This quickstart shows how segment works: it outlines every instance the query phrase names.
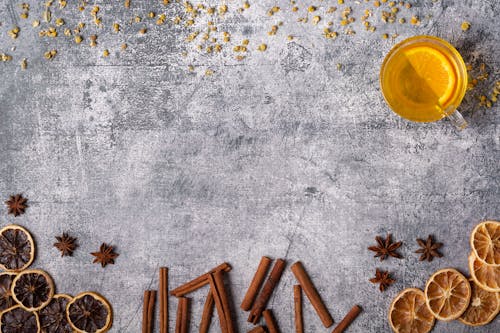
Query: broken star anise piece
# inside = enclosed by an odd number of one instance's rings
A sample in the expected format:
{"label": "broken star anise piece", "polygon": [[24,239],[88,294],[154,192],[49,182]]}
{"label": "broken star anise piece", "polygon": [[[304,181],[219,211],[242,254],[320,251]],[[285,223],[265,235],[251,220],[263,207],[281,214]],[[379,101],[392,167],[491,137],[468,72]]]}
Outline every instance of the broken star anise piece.
{"label": "broken star anise piece", "polygon": [[398,242],[392,243],[392,235],[388,234],[385,240],[379,236],[376,237],[377,245],[368,247],[369,250],[375,252],[374,257],[380,257],[381,261],[386,259],[389,256],[400,259],[403,257],[395,251],[402,245],[402,242]]}
{"label": "broken star anise piece", "polygon": [[11,214],[15,216],[18,216],[25,213],[25,209],[29,206],[26,205],[27,199],[22,196],[21,194],[17,194],[15,195],[11,195],[7,201],[5,203],[8,207],[8,214]]}
{"label": "broken star anise piece", "polygon": [[54,294],[54,284],[52,279],[46,272],[36,269],[31,270],[26,270],[18,274],[14,280],[11,287],[14,300],[24,309],[28,311],[37,311],[49,304]]}
{"label": "broken star anise piece", "polygon": [[0,274],[0,311],[2,311],[13,306],[15,303],[14,299],[13,301],[11,290],[12,282],[16,275],[16,273],[5,272]]}
{"label": "broken star anise piece", "polygon": [[380,270],[377,267],[375,277],[370,279],[369,281],[375,284],[379,284],[379,289],[381,292],[385,291],[388,287],[396,281],[395,279],[392,279],[389,272]]}
{"label": "broken star anise piece", "polygon": [[421,254],[419,260],[422,261],[426,260],[430,262],[435,258],[433,257],[437,257],[439,258],[443,256],[439,251],[437,250],[443,246],[443,244],[438,242],[433,242],[433,239],[431,235],[429,235],[426,241],[419,239],[416,240],[419,245],[421,248],[414,252]]}
{"label": "broken star anise piece", "polygon": [[72,333],[73,330],[68,321],[66,315],[66,308],[68,303],[72,300],[71,296],[64,294],[58,294],[54,296],[49,304],[38,312],[41,330],[41,332],[52,333]]}
{"label": "broken star anise piece", "polygon": [[108,331],[112,325],[112,310],[108,301],[102,296],[93,292],[83,292],[75,297],[68,305],[66,309],[67,318],[72,328],[77,332],[94,333],[100,333]]}
{"label": "broken star anise piece", "polygon": [[57,242],[53,244],[61,253],[61,257],[66,256],[72,256],[73,253],[77,246],[76,242],[77,238],[69,236],[67,233],[64,233],[60,236],[56,236],[56,238]]}
{"label": "broken star anise piece", "polygon": [[29,312],[25,310],[19,306],[15,306],[3,311],[0,315],[0,328],[2,333],[21,332],[31,333],[35,333],[40,332],[38,316],[36,312]]}
{"label": "broken star anise piece", "polygon": [[35,249],[33,239],[27,230],[17,225],[9,225],[0,230],[0,268],[9,271],[20,271],[27,268],[33,262]]}
{"label": "broken star anise piece", "polygon": [[114,264],[114,259],[115,259],[120,255],[114,252],[114,247],[109,245],[105,243],[102,243],[98,252],[95,252],[91,253],[95,258],[93,262],[94,263],[100,263],[102,267],[104,267],[108,264]]}

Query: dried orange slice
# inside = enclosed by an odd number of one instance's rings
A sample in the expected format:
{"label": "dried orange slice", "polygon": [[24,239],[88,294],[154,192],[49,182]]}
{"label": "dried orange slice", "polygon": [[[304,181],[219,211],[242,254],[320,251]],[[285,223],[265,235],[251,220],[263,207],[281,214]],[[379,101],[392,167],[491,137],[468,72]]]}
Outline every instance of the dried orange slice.
{"label": "dried orange slice", "polygon": [[0,274],[0,312],[15,305],[15,301],[13,300],[12,295],[11,289],[12,283],[17,274],[9,272],[5,272]]}
{"label": "dried orange slice", "polygon": [[487,291],[494,292],[500,292],[500,266],[494,266],[488,265],[483,262],[476,257],[473,252],[471,253],[468,260],[470,273],[473,280],[477,284],[482,288]]}
{"label": "dried orange slice", "polygon": [[34,242],[29,232],[25,229],[16,225],[9,225],[0,230],[0,268],[7,271],[15,271],[17,272],[26,269],[34,260],[35,251]]}
{"label": "dried orange slice", "polygon": [[471,300],[469,306],[467,309],[458,320],[463,323],[470,326],[479,326],[486,325],[494,319],[500,310],[500,293],[496,292],[490,292],[482,289],[475,283],[472,281],[470,282],[472,291]]}
{"label": "dried orange slice", "polygon": [[33,270],[27,270],[19,273],[13,281],[11,289],[14,300],[24,309],[28,311],[37,311],[49,304],[54,294],[54,284],[52,278],[45,272],[41,270],[35,269]]}
{"label": "dried orange slice", "polygon": [[108,301],[102,296],[93,292],[83,292],[78,295],[67,305],[66,314],[68,321],[74,330],[79,333],[100,333],[108,331],[111,327],[112,323],[112,309]]}
{"label": "dried orange slice", "polygon": [[0,333],[24,332],[35,333],[40,333],[40,328],[38,316],[35,312],[30,312],[25,310],[19,306],[15,306],[3,311],[0,315]]}
{"label": "dried orange slice", "polygon": [[437,319],[445,321],[456,319],[461,316],[468,307],[471,295],[471,288],[469,282],[461,273],[454,269],[448,268],[436,272],[428,279],[425,289],[425,294],[427,306]]}
{"label": "dried orange slice", "polygon": [[397,333],[426,333],[431,331],[434,325],[435,319],[433,315],[426,306],[426,301],[424,293],[420,289],[414,288],[407,288],[397,295],[391,304],[389,312],[389,322],[393,331]]}
{"label": "dried orange slice", "polygon": [[473,252],[479,260],[489,265],[500,266],[500,222],[494,221],[484,221],[476,226],[472,232],[470,241]]}
{"label": "dried orange slice", "polygon": [[73,333],[73,330],[70,325],[67,319],[66,314],[66,308],[68,303],[72,300],[71,296],[64,294],[56,294],[52,299],[48,305],[42,309],[38,311],[40,326],[42,332],[51,333]]}

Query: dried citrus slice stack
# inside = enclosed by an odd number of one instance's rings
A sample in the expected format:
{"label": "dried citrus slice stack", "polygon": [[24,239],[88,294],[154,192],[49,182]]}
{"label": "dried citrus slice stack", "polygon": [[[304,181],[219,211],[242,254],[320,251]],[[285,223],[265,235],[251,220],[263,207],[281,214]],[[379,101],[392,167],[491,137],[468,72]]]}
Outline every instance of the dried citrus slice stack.
{"label": "dried citrus slice stack", "polygon": [[476,226],[472,232],[470,241],[472,250],[477,258],[485,264],[493,266],[500,266],[500,222],[494,221],[484,221]]}
{"label": "dried citrus slice stack", "polygon": [[19,305],[10,308],[0,313],[0,332],[2,333],[23,332],[36,333],[40,332],[39,318],[36,312],[30,312],[25,310]]}
{"label": "dried citrus slice stack", "polygon": [[468,307],[471,295],[471,288],[469,282],[461,273],[454,269],[449,268],[436,271],[428,280],[425,289],[425,294],[427,306],[437,319],[445,321],[450,321],[459,317],[463,314]]}
{"label": "dried citrus slice stack", "polygon": [[475,283],[483,289],[487,291],[494,292],[500,292],[500,266],[494,266],[486,264],[479,259],[472,253],[471,253],[468,260],[469,264],[469,268],[471,276]]}
{"label": "dried citrus slice stack", "polygon": [[69,323],[74,330],[79,333],[100,333],[108,331],[112,324],[112,310],[110,305],[104,297],[94,292],[83,292],[76,296],[73,300],[68,303],[66,310],[66,315]]}
{"label": "dried citrus slice stack", "polygon": [[68,303],[72,300],[71,296],[64,294],[55,295],[47,306],[40,310],[38,312],[39,319],[42,332],[72,333],[73,331],[67,319],[66,314],[66,308]]}
{"label": "dried citrus slice stack", "polygon": [[472,280],[470,284],[472,289],[471,300],[469,306],[467,309],[458,320],[463,323],[470,326],[481,326],[487,324],[493,320],[500,310],[500,293],[496,292],[490,292],[482,289],[475,283]]}
{"label": "dried citrus slice stack", "polygon": [[54,294],[54,285],[51,277],[46,272],[36,269],[32,270],[26,270],[18,274],[13,281],[11,289],[14,300],[26,311],[37,311],[49,304]]}
{"label": "dried citrus slice stack", "polygon": [[389,314],[389,322],[394,332],[399,333],[407,332],[418,333],[426,333],[431,331],[434,325],[435,319],[433,315],[427,308],[425,294],[419,289],[415,288],[409,288],[404,290],[395,297],[390,307]]}
{"label": "dried citrus slice stack", "polygon": [[35,247],[31,234],[25,229],[16,225],[10,225],[0,229],[0,268],[7,271],[13,271],[18,272],[24,270],[33,262],[35,253]]}

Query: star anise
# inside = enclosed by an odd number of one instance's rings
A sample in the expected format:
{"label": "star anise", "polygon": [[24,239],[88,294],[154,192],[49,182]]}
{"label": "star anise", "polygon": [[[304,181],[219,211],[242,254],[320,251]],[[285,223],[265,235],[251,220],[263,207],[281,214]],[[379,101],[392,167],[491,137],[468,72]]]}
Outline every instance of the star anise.
{"label": "star anise", "polygon": [[63,233],[61,236],[57,236],[55,237],[57,241],[57,242],[53,244],[61,253],[61,257],[66,256],[72,256],[73,253],[77,246],[76,242],[77,238],[69,236],[67,233]]}
{"label": "star anise", "polygon": [[18,216],[25,213],[25,209],[29,206],[26,204],[27,200],[27,199],[22,196],[21,194],[16,194],[18,195],[11,195],[7,201],[5,203],[8,207],[8,214],[11,214],[15,216]]}
{"label": "star anise", "polygon": [[392,284],[397,280],[393,279],[392,279],[389,272],[380,270],[377,267],[375,277],[370,279],[369,281],[375,284],[379,284],[379,289],[382,293],[383,292]]}
{"label": "star anise", "polygon": [[95,252],[91,253],[95,258],[93,262],[94,263],[100,263],[102,267],[104,267],[108,264],[114,264],[114,259],[115,259],[120,255],[116,253],[115,254],[113,246],[107,245],[106,243],[102,243],[100,247],[99,252]]}
{"label": "star anise", "polygon": [[403,257],[395,251],[402,245],[402,242],[398,242],[394,243],[392,241],[392,235],[388,234],[385,240],[382,237],[378,236],[375,238],[377,242],[377,246],[371,246],[367,248],[371,251],[374,251],[375,253],[374,257],[380,257],[380,260],[383,261],[389,256],[400,259]]}
{"label": "star anise", "polygon": [[430,235],[429,235],[426,241],[419,239],[416,240],[419,245],[421,248],[414,252],[421,254],[419,260],[422,261],[426,260],[430,262],[431,261],[436,257],[440,257],[444,256],[439,252],[437,250],[443,246],[443,244],[438,242],[433,242],[432,236]]}

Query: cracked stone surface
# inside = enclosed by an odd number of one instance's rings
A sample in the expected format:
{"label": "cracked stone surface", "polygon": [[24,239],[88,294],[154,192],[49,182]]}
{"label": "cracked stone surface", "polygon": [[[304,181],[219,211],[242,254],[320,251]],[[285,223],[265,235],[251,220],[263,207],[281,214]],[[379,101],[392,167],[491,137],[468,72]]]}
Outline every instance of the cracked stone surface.
{"label": "cracked stone surface", "polygon": [[[38,37],[30,22],[42,12],[43,4],[31,0],[30,19],[21,21],[17,1],[0,1],[0,51],[13,55],[13,61],[0,63],[0,197],[22,192],[30,201],[26,214],[15,218],[0,208],[0,224],[17,223],[30,229],[37,243],[37,256],[33,266],[46,269],[53,276],[58,292],[98,291],[108,298],[115,312],[112,332],[140,332],[143,289],[156,288],[159,266],[169,266],[172,289],[226,260],[234,267],[226,279],[233,299],[233,313],[241,333],[251,328],[239,305],[262,255],[302,261],[337,323],[354,304],[360,304],[365,310],[347,332],[388,332],[387,310],[393,297],[405,287],[424,287],[427,278],[438,268],[456,267],[467,274],[468,236],[474,225],[485,219],[500,219],[500,121],[498,104],[490,109],[478,107],[477,95],[491,90],[494,81],[500,79],[500,3],[496,1],[412,1],[413,7],[400,15],[408,19],[414,14],[421,18],[421,25],[380,23],[380,8],[371,20],[378,30],[374,33],[365,32],[359,19],[368,4],[345,0],[353,9],[355,36],[343,35],[337,11],[332,29],[340,31],[339,38],[330,41],[322,36],[328,2],[299,3],[300,14],[292,13],[287,1],[253,3],[242,15],[235,11],[243,2],[228,2],[229,12],[216,25],[232,33],[232,45],[213,57],[199,52],[183,40],[194,28],[168,24],[159,27],[146,19],[140,24],[125,24],[136,14],[145,15],[151,6],[157,12],[165,11],[169,19],[183,11],[180,4],[163,5],[145,0],[133,0],[128,10],[119,2],[98,1],[105,27],[100,30],[88,19],[92,3],[81,14],[71,2],[64,11],[54,10],[53,17],[63,17],[70,28],[83,19],[88,23],[81,46],[62,34],[56,39]],[[471,126],[458,133],[447,120],[426,124],[409,123],[389,111],[379,90],[378,73],[384,56],[396,42],[417,34],[431,34],[449,40],[474,67],[484,62],[491,77],[467,94],[460,109]],[[293,275],[287,270],[269,302],[284,333],[293,331]],[[376,236],[390,233],[404,243],[401,249],[404,259],[379,262],[367,248]],[[445,256],[430,263],[418,261],[416,238],[426,238],[429,233],[445,244],[441,251]],[[92,263],[91,253],[103,242],[115,245],[120,256],[106,269]],[[63,230],[80,239],[73,257],[61,258],[52,244]],[[499,332],[500,324],[498,317],[491,325],[473,330],[457,322],[437,322],[434,332]],[[398,281],[384,293],[368,281],[378,268],[389,270]],[[207,289],[192,294],[191,331],[197,331]],[[316,5],[324,19],[317,26],[295,22],[308,4]],[[309,303],[305,302],[305,323],[307,332],[327,332]],[[247,59],[236,62],[231,48],[244,38],[251,39]],[[7,34],[14,24],[22,27],[18,39],[12,40]],[[113,21],[123,22],[123,32],[114,35],[109,28]],[[270,19],[264,12],[277,3],[283,9]],[[51,61],[43,60],[43,52],[56,48],[59,54]],[[88,36],[95,32],[99,35],[97,48],[88,47]],[[174,327],[176,302],[170,299],[170,328]],[[271,25],[283,20],[276,36],[267,36]],[[471,29],[463,33],[459,26],[464,20],[471,22]],[[27,57],[29,69],[22,71],[18,62]],[[269,45],[266,52],[254,51],[261,42]],[[398,38],[381,39],[385,32],[399,34]],[[143,36],[136,31],[145,25],[150,30]],[[126,52],[118,50],[123,41],[130,45]],[[218,332],[218,320],[214,318],[211,332]],[[110,49],[110,57],[102,58],[104,48]],[[215,72],[211,77],[203,74],[208,67]],[[187,70],[189,63],[195,66],[194,73]],[[288,42],[289,33],[297,38]]]}

